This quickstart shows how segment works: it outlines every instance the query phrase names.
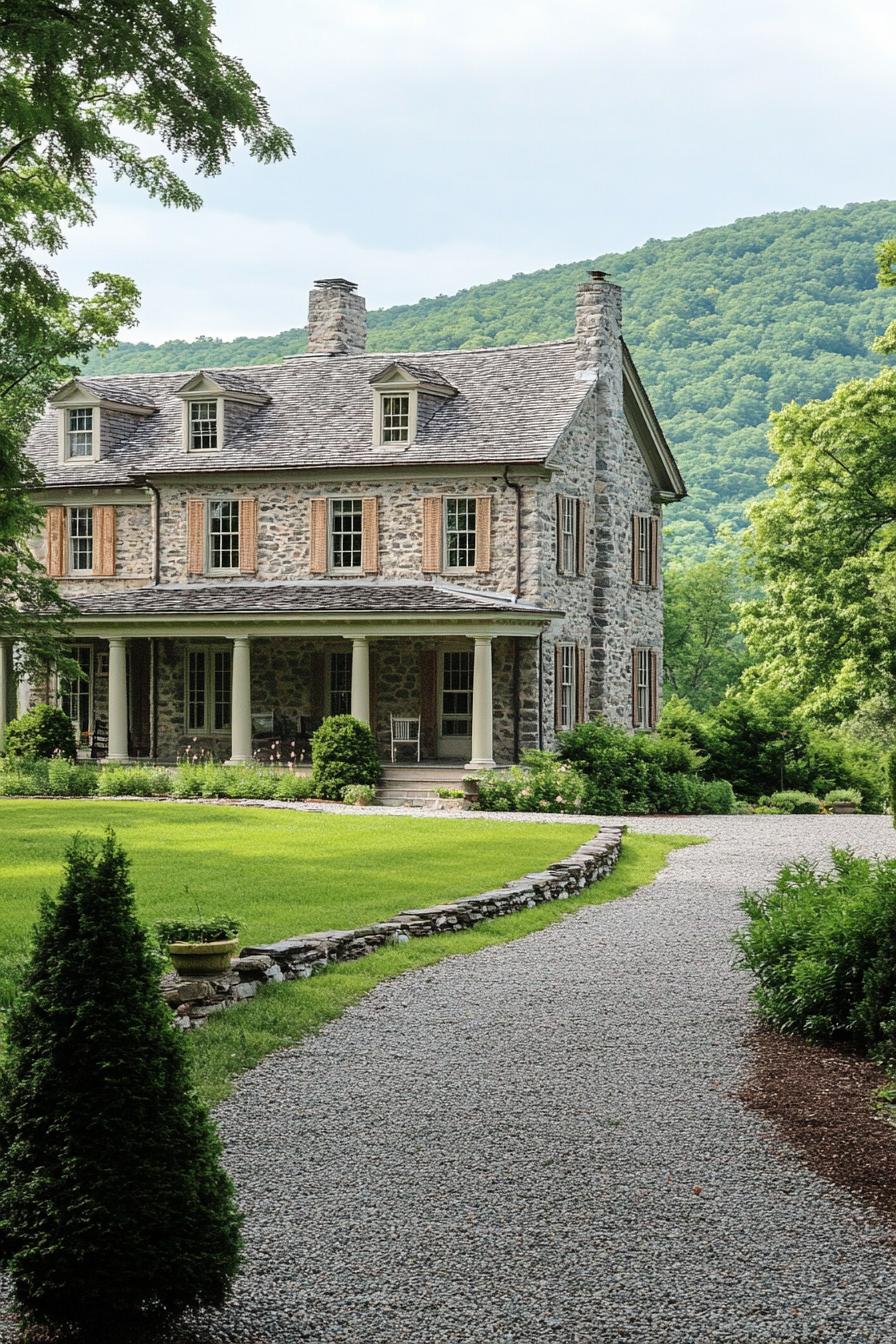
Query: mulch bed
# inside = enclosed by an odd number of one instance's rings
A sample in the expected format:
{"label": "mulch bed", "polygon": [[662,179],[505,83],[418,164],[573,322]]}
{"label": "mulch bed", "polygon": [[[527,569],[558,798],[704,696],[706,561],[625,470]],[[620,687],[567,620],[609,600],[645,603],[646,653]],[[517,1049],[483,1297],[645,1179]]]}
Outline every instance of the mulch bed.
{"label": "mulch bed", "polygon": [[812,1044],[797,1036],[785,1036],[761,1025],[751,1031],[746,1039],[752,1062],[750,1074],[738,1094],[743,1103],[774,1123],[780,1136],[794,1147],[814,1171],[853,1193],[896,1225],[896,1126],[875,1108],[874,1092],[892,1081],[884,1071],[868,1060],[836,1046]]}

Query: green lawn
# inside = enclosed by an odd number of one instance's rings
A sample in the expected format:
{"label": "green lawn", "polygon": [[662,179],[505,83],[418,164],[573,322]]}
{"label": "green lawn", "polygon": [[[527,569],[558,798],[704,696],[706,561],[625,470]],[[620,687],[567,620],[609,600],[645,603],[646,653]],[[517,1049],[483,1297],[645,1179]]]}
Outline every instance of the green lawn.
{"label": "green lawn", "polygon": [[27,946],[41,891],[59,887],[64,849],[73,832],[99,837],[111,823],[132,859],[139,912],[146,921],[182,913],[230,911],[243,920],[242,941],[249,943],[313,930],[359,926],[406,908],[477,893],[566,856],[593,833],[593,827],[582,825],[557,826],[485,820],[396,818],[367,814],[350,816],[157,803],[118,803],[95,800],[40,801],[5,799],[0,800],[0,1006],[8,1001]]}

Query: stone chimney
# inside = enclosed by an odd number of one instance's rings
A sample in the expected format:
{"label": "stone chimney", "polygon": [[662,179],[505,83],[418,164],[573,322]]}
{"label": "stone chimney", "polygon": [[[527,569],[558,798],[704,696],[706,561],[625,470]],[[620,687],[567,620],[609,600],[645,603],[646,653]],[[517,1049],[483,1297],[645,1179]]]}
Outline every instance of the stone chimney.
{"label": "stone chimney", "polygon": [[367,334],[366,304],[364,298],[356,293],[356,283],[340,278],[315,280],[315,287],[310,291],[307,328],[307,352],[311,354],[356,355],[365,353]]}
{"label": "stone chimney", "polygon": [[595,270],[589,272],[589,279],[577,286],[575,331],[576,351],[576,378],[585,381],[600,381],[605,384],[608,397],[621,403],[622,389],[622,340],[621,288],[607,279],[606,272]]}

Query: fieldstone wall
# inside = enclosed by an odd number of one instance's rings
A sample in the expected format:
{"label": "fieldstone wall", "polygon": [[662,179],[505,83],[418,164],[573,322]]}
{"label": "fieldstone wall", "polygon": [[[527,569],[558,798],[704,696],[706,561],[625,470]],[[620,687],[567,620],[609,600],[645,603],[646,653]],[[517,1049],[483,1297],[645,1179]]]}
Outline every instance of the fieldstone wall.
{"label": "fieldstone wall", "polygon": [[612,872],[621,853],[622,832],[615,828],[605,828],[566,859],[553,864],[545,871],[533,873],[491,891],[441,905],[406,910],[390,919],[356,929],[310,933],[269,944],[244,947],[227,972],[205,978],[183,977],[172,971],[162,979],[162,995],[174,1012],[173,1024],[184,1029],[199,1027],[212,1015],[255,996],[265,983],[308,978],[335,962],[357,959],[387,945],[406,942],[411,938],[461,931],[487,919],[510,914],[550,901],[568,899]]}
{"label": "fieldstone wall", "polygon": [[[97,583],[107,585],[113,592],[116,588],[141,586],[151,581],[151,512],[148,505],[115,504],[115,577],[107,577],[79,574],[75,577],[63,577],[58,581],[63,596],[73,596],[79,593],[95,592]],[[46,564],[46,532],[43,528],[39,535],[31,539],[30,548],[41,564]],[[75,505],[90,506],[95,500],[89,495],[82,499],[72,500]],[[106,503],[105,495],[100,502]]]}

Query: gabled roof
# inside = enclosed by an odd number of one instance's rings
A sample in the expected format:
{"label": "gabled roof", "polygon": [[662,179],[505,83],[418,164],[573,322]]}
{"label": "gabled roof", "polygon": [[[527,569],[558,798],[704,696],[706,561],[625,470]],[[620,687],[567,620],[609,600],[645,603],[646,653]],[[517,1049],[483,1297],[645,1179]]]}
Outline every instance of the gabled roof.
{"label": "gabled roof", "polygon": [[238,395],[240,399],[262,402],[270,400],[270,393],[261,384],[242,373],[231,369],[209,371],[201,370],[189,377],[176,391],[176,395],[183,397],[198,388],[212,388],[225,395],[229,393]]}
{"label": "gabled roof", "polygon": [[642,383],[627,345],[623,342],[623,401],[626,417],[652,478],[655,488],[665,503],[683,499],[687,493],[685,483]]}
{"label": "gabled roof", "polygon": [[375,386],[392,378],[396,375],[403,375],[408,383],[429,388],[440,395],[456,395],[457,389],[439,370],[400,358],[390,362],[371,376],[369,382]]}
{"label": "gabled roof", "polygon": [[158,407],[121,379],[90,380],[79,376],[71,379],[60,387],[49,399],[51,406],[58,407],[74,400],[89,400],[108,405],[112,405],[133,413],[153,414],[157,412]]}

